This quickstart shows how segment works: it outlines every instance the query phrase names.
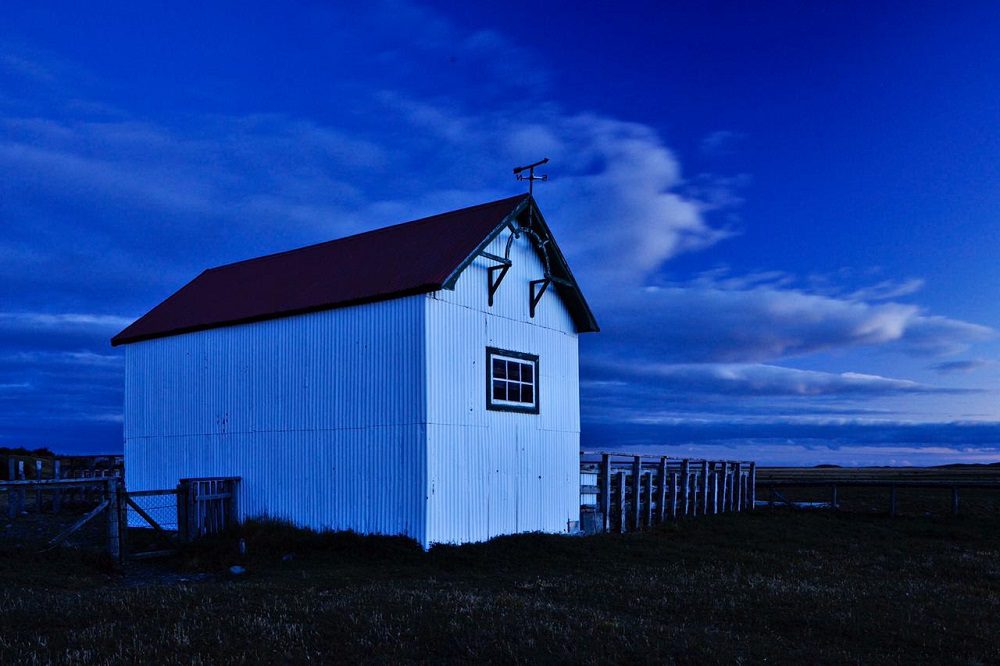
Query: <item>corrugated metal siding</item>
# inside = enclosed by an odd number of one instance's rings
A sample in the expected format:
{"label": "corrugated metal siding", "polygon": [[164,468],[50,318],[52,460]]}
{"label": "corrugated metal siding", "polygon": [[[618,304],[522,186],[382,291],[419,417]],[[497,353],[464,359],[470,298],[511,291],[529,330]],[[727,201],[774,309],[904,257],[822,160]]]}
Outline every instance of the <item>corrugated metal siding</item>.
{"label": "corrugated metal siding", "polygon": [[[182,477],[228,475],[241,476],[241,514],[279,516],[310,527],[409,535],[421,542],[462,542],[522,531],[562,532],[579,517],[579,398],[577,338],[573,323],[554,289],[544,295],[535,320],[528,317],[528,281],[542,276],[543,265],[523,237],[512,247],[512,266],[491,308],[486,307],[487,260],[478,259],[460,276],[455,290],[140,342],[126,346],[126,481],[132,489],[172,487]],[[540,409],[538,416],[485,410],[485,349],[487,345],[539,355]],[[505,233],[488,250],[503,255]]]}
{"label": "corrugated metal siding", "polygon": [[412,297],[141,342],[126,346],[126,482],[133,489],[172,487],[181,477],[227,475],[242,476],[240,502],[242,515],[272,515],[312,527],[410,535],[425,544],[426,434],[424,331],[425,296]]}
{"label": "corrugated metal siding", "polygon": [[[439,291],[427,298],[428,458],[428,494],[427,539],[432,542],[463,542],[523,531],[566,532],[568,521],[579,521],[579,410],[578,345],[573,323],[553,289],[544,295],[534,320],[529,317],[529,280],[541,278],[544,268],[525,238],[516,240],[511,253],[512,265],[490,309],[487,305],[487,260],[478,259],[460,277],[454,291]],[[537,415],[485,410],[486,370],[484,366],[486,345],[539,355],[540,409]],[[506,234],[502,234],[487,251],[503,256]]]}

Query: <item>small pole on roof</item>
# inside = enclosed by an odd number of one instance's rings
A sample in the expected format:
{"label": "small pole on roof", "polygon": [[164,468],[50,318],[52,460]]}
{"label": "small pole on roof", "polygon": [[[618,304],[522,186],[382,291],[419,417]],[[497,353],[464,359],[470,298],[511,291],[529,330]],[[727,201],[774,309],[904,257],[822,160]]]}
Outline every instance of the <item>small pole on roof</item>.
{"label": "small pole on roof", "polygon": [[[547,181],[547,174],[536,176],[534,173],[534,169],[539,166],[546,165],[549,161],[548,157],[531,164],[514,168],[513,171],[518,181],[528,180],[529,184],[529,195],[533,194],[533,182],[537,180],[542,182]],[[524,175],[524,170],[528,170],[528,175]]]}

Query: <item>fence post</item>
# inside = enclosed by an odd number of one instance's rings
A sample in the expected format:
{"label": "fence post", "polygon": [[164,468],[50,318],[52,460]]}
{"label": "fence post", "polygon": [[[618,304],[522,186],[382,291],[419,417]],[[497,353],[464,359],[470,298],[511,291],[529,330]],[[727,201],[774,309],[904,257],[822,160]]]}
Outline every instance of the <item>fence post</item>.
{"label": "fence post", "polygon": [[633,457],[632,470],[632,523],[635,530],[639,530],[641,525],[641,457],[637,455]]}
{"label": "fence post", "polygon": [[232,527],[235,528],[238,522],[238,502],[237,495],[239,484],[239,480],[231,479],[226,482],[229,488],[229,492],[230,496],[228,505],[227,520],[227,524]]}
{"label": "fence post", "polygon": [[116,561],[121,561],[121,546],[120,521],[121,519],[119,501],[119,491],[117,479],[106,481],[105,487],[109,504],[106,510],[107,516],[107,544],[108,554]]}
{"label": "fence post", "polygon": [[748,504],[750,510],[754,510],[756,505],[756,462],[754,461],[749,464],[748,487]]}
{"label": "fence post", "polygon": [[711,493],[711,498],[712,514],[719,514],[719,473],[717,463],[712,464],[711,480],[712,484]]}
{"label": "fence post", "polygon": [[177,484],[176,491],[177,523],[178,540],[182,543],[187,542],[189,533],[188,520],[188,495],[187,482],[182,480]]}
{"label": "fence post", "polygon": [[729,482],[729,463],[723,460],[723,461],[719,463],[719,473],[722,478],[722,490],[719,505],[719,511],[724,512],[729,510],[729,493],[730,489]]}
{"label": "fence post", "polygon": [[[26,512],[26,491],[23,485],[18,489],[18,506],[19,512]],[[24,460],[18,460],[17,462],[18,480],[26,480]]]}
{"label": "fence post", "polygon": [[189,481],[187,485],[187,495],[186,499],[187,509],[188,529],[189,527],[188,538],[190,541],[194,541],[200,537],[204,522],[204,507],[199,497],[200,485],[199,481]]}
{"label": "fence post", "polygon": [[[53,513],[59,513],[61,509],[62,491],[58,485],[53,488],[52,505]],[[56,458],[53,462],[53,478],[57,480],[61,479],[61,461]]]}
{"label": "fence post", "polygon": [[738,486],[738,511],[742,512],[746,510],[747,490],[747,474],[743,467],[743,463],[739,463]]}
{"label": "fence post", "polygon": [[118,509],[119,507],[118,519],[120,530],[119,538],[120,556],[122,560],[126,560],[128,553],[128,505],[126,501],[127,494],[123,478],[116,475],[114,483],[118,489],[119,494]]}
{"label": "fence post", "polygon": [[951,511],[953,515],[957,516],[959,512],[959,490],[958,486],[953,486],[951,489]]}
{"label": "fence post", "polygon": [[702,461],[701,478],[701,496],[702,506],[701,513],[704,515],[708,514],[709,500],[709,464],[707,460]]}
{"label": "fence post", "polygon": [[741,463],[735,461],[732,465],[732,475],[730,495],[730,510],[736,512],[740,510],[739,498],[740,492]]}
{"label": "fence post", "polygon": [[[35,509],[37,513],[42,513],[42,504],[43,500],[42,495],[42,486],[36,486],[35,499]],[[43,466],[43,461],[39,458],[35,458],[35,468],[34,477],[36,481],[42,480]]]}
{"label": "fence post", "polygon": [[681,471],[682,485],[681,502],[682,506],[681,515],[686,517],[688,514],[689,499],[690,469],[690,461],[686,459],[682,461]]}
{"label": "fence post", "polygon": [[890,517],[895,517],[896,513],[896,485],[891,483],[890,488],[890,499],[889,501],[890,505],[889,509]]}
{"label": "fence post", "polygon": [[610,458],[609,454],[602,454],[600,466],[600,482],[602,494],[600,504],[601,504],[603,532],[610,531],[611,490]]}
{"label": "fence post", "polygon": [[836,484],[833,484],[831,491],[831,507],[835,512],[838,508],[838,488]]}
{"label": "fence post", "polygon": [[742,510],[745,511],[751,510],[750,501],[750,478],[749,471],[745,471],[742,473],[743,483],[743,492],[741,502]]}
{"label": "fence post", "polygon": [[[8,516],[11,521],[18,515],[17,502],[17,494],[14,487],[9,487],[7,491],[8,509]],[[13,456],[8,456],[8,478],[12,481],[16,479],[15,474],[16,462]]]}
{"label": "fence post", "polygon": [[646,478],[646,483],[643,487],[643,493],[642,500],[646,505],[645,509],[641,518],[647,527],[653,527],[653,473],[651,472],[648,474],[643,474]]}
{"label": "fence post", "polygon": [[670,474],[670,516],[671,520],[676,520],[678,516],[678,491],[679,475],[675,471]]}
{"label": "fence post", "polygon": [[626,488],[627,490],[626,473],[623,471],[619,471],[618,475],[619,481],[619,514],[620,518],[619,525],[619,532],[622,533],[626,532],[628,519],[628,515],[626,505]]}
{"label": "fence post", "polygon": [[658,515],[658,519],[660,523],[664,522],[665,518],[667,514],[666,509],[667,464],[666,457],[661,457],[660,462],[658,477],[659,482],[657,499]]}

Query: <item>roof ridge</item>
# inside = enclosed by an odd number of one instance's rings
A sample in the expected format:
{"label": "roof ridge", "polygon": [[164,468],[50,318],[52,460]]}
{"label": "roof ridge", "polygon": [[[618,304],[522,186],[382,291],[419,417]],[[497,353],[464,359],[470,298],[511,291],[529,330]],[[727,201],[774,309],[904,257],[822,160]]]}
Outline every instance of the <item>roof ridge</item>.
{"label": "roof ridge", "polygon": [[532,195],[522,194],[487,202],[411,220],[369,230],[350,235],[310,244],[286,250],[240,260],[212,267],[204,270],[203,274],[243,264],[270,259],[300,251],[329,245],[345,241],[382,233],[410,225],[415,225],[490,206],[494,206],[507,201],[521,200]]}

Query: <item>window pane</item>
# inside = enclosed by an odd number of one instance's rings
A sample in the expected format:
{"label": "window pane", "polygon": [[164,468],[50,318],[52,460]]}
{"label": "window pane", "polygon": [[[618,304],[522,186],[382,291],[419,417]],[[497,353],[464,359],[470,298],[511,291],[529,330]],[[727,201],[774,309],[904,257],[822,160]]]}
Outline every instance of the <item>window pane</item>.
{"label": "window pane", "polygon": [[529,383],[533,382],[533,373],[534,367],[530,364],[526,364],[521,366],[521,380]]}
{"label": "window pane", "polygon": [[507,383],[503,381],[493,381],[493,400],[506,400],[507,396],[506,387]]}
{"label": "window pane", "polygon": [[503,360],[494,358],[492,362],[493,374],[493,378],[506,378],[506,369],[507,363]]}
{"label": "window pane", "polygon": [[525,385],[521,385],[520,397],[522,402],[530,404],[534,403],[533,393],[533,389],[531,385],[523,384]]}
{"label": "window pane", "polygon": [[514,362],[508,362],[508,379],[516,380],[520,380],[520,372],[521,364]]}
{"label": "window pane", "polygon": [[507,390],[508,394],[507,399],[509,401],[516,402],[520,401],[520,386],[522,385],[512,382],[508,382],[507,386]]}

